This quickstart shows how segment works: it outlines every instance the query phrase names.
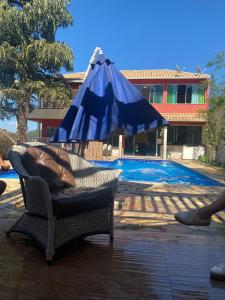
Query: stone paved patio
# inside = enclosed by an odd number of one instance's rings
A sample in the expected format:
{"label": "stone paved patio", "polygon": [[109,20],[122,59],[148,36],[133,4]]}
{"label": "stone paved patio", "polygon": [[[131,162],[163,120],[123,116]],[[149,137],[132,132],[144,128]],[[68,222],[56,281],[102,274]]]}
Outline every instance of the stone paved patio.
{"label": "stone paved patio", "polygon": [[[77,241],[58,251],[53,267],[47,266],[43,255],[30,239],[15,233],[9,240],[5,236],[5,232],[21,213],[22,209],[22,200],[18,180],[7,180],[8,188],[0,198],[0,299],[117,299],[225,299],[225,283],[209,280],[209,270],[215,264],[225,259],[225,212],[214,216],[211,226],[202,228],[188,227],[177,224],[173,217],[175,212],[201,206],[214,201],[224,188],[218,187],[209,187],[151,184],[124,182],[119,183],[116,198],[119,203],[123,204],[122,208],[116,207],[115,212],[115,242],[110,246],[108,236],[100,235],[88,238],[83,241]],[[187,165],[223,182],[225,177],[223,171],[188,162]]]}

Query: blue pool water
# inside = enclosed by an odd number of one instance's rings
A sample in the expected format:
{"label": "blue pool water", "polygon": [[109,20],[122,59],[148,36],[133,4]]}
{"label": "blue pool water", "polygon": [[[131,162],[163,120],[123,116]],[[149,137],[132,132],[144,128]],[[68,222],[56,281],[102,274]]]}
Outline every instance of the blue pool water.
{"label": "blue pool water", "polygon": [[123,173],[120,175],[120,179],[124,180],[133,181],[147,181],[172,184],[198,185],[219,186],[225,186],[225,185],[182,165],[174,162],[169,161],[155,160],[131,159],[118,159],[113,161],[93,161],[91,162],[99,166],[104,167],[116,169],[122,169]]}
{"label": "blue pool water", "polygon": [[13,170],[8,170],[10,171],[0,171],[0,179],[17,179],[18,177],[17,173]]}
{"label": "blue pool water", "polygon": [[[122,169],[123,171],[119,178],[122,180],[134,181],[151,182],[155,182],[173,184],[178,184],[208,186],[225,186],[225,185],[210,178],[193,170],[175,162],[158,160],[129,159],[118,159],[113,161],[93,161],[91,162],[101,167],[104,167],[116,169]],[[13,169],[6,172],[0,172],[0,179],[13,179],[18,178],[18,176]]]}

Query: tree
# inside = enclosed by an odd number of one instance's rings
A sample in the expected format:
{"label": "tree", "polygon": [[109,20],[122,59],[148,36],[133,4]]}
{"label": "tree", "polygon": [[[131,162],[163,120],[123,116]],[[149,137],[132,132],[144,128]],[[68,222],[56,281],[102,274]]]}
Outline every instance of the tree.
{"label": "tree", "polygon": [[2,0],[0,4],[0,106],[0,119],[9,119],[15,116],[18,124],[17,128],[18,140],[25,141],[27,136],[27,120],[29,111],[41,101],[60,101],[63,106],[71,100],[71,92],[70,88],[60,73],[63,67],[67,71],[71,71],[73,63],[73,53],[69,46],[64,43],[55,40],[55,34],[57,29],[61,27],[66,27],[72,24],[72,17],[68,10],[69,0]]}
{"label": "tree", "polygon": [[[214,153],[221,147],[225,147],[225,84],[223,80],[224,76],[223,74],[225,69],[225,51],[221,52],[221,53],[217,54],[215,58],[208,63],[208,67],[214,68],[214,73],[212,76],[211,87],[211,91],[209,101],[209,109],[206,115],[207,122],[206,135],[208,147],[207,146],[209,160],[212,161],[214,158]],[[217,82],[215,74],[218,70],[221,72],[220,76],[222,81]]]}

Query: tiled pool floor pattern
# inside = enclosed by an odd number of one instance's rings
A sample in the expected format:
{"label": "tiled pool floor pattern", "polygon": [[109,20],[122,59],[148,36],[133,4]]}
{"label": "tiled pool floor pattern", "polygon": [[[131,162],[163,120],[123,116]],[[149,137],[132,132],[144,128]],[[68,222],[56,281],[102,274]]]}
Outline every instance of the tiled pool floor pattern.
{"label": "tiled pool floor pattern", "polygon": [[[8,184],[8,190],[0,198],[0,299],[41,299],[45,300],[52,299],[138,299],[217,299],[225,300],[225,283],[209,280],[209,271],[212,266],[225,259],[225,213],[221,213],[214,217],[211,226],[202,228],[182,226],[176,223],[173,216],[175,212],[203,205],[215,200],[224,188],[218,187],[211,187],[163,185],[157,185],[123,182],[119,183],[116,199],[124,203],[123,209],[115,209],[115,240],[112,246],[109,242],[108,237],[99,235],[88,238],[82,242],[76,242],[58,252],[55,263],[50,268],[45,264],[44,257],[28,238],[15,234],[10,239],[6,239],[4,233],[21,213],[21,208],[15,208],[15,204],[21,206],[21,196],[18,181],[12,179]],[[219,172],[215,172],[216,177]]]}

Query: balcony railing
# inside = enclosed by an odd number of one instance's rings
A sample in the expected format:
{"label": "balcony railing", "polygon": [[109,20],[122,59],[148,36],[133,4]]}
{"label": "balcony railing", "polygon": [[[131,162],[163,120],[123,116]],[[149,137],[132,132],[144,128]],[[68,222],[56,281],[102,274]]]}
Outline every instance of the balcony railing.
{"label": "balcony railing", "polygon": [[71,101],[65,100],[59,100],[49,101],[41,100],[37,108],[42,109],[63,109],[68,108],[71,104],[72,101],[70,100]]}

